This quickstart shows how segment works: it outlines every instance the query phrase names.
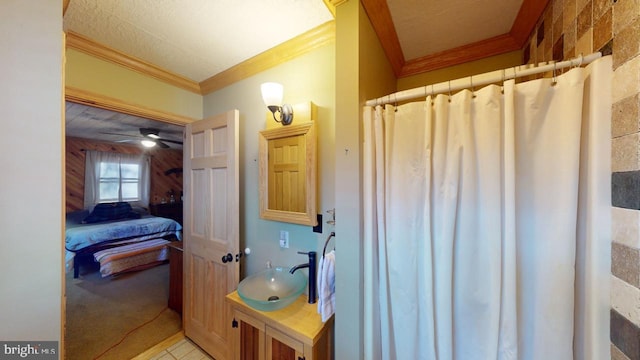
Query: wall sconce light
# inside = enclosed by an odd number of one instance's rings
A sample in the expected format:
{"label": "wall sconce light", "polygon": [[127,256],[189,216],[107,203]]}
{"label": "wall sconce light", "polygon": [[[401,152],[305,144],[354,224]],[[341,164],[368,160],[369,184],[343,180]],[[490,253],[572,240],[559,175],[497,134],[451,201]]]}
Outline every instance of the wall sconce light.
{"label": "wall sconce light", "polygon": [[[272,114],[275,121],[280,123],[283,125],[288,125],[292,123],[293,119],[293,107],[289,104],[285,104],[281,105],[283,97],[283,88],[282,84],[271,82],[261,84],[261,89],[263,100]],[[280,114],[278,119],[276,116],[276,111]]]}

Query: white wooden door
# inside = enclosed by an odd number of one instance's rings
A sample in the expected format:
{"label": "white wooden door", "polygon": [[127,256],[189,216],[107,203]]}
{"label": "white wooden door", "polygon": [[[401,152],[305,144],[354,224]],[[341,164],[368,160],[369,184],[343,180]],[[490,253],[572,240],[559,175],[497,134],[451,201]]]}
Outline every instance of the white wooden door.
{"label": "white wooden door", "polygon": [[[231,332],[231,309],[225,301],[225,295],[235,290],[239,280],[239,265],[235,256],[239,251],[239,207],[238,110],[233,110],[187,125],[185,134],[184,159],[184,305],[183,319],[185,335],[192,340],[217,360],[230,359],[232,341]],[[231,254],[231,261],[226,261],[227,254]]]}

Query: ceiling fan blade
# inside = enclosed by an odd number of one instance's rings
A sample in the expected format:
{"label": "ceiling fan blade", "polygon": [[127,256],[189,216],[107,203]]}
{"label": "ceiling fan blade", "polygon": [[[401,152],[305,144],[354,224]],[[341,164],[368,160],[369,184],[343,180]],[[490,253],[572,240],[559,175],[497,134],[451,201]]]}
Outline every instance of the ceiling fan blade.
{"label": "ceiling fan blade", "polygon": [[161,148],[169,148],[171,147],[158,139],[153,141],[157,142],[155,143]]}
{"label": "ceiling fan blade", "polygon": [[150,138],[164,148],[168,148],[169,146],[165,144],[162,144],[162,142],[174,143],[175,144],[183,145],[183,142],[169,139],[162,138],[161,139],[159,135],[160,131],[158,129],[152,128],[139,128],[140,134],[146,138]]}
{"label": "ceiling fan blade", "polygon": [[156,139],[158,140],[171,143],[183,145],[183,142],[182,141],[170,140],[172,139],[158,138],[160,139]]}
{"label": "ceiling fan blade", "polygon": [[119,136],[125,136],[127,137],[142,138],[138,135],[133,135],[120,133],[104,132],[100,132],[100,134],[112,135]]}

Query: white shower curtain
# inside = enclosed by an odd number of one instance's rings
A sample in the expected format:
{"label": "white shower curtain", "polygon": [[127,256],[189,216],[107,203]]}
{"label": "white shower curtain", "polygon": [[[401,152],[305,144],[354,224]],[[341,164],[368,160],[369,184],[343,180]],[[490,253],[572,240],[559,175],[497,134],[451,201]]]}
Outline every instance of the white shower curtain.
{"label": "white shower curtain", "polygon": [[585,68],[575,68],[554,79],[540,79],[516,84],[511,79],[502,86],[491,85],[472,92],[466,89],[452,96],[440,95],[400,106],[364,107],[364,204],[365,210],[364,251],[365,321],[365,359],[417,359],[458,360],[519,359],[536,360],[609,359],[610,188],[611,57],[604,57]]}

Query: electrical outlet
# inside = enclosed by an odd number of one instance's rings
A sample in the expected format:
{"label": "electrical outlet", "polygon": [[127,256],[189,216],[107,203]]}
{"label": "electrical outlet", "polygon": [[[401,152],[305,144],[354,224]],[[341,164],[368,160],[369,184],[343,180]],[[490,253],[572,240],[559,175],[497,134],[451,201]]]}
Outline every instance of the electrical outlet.
{"label": "electrical outlet", "polygon": [[289,232],[287,231],[282,230],[281,232],[280,230],[280,247],[283,248],[289,248]]}

